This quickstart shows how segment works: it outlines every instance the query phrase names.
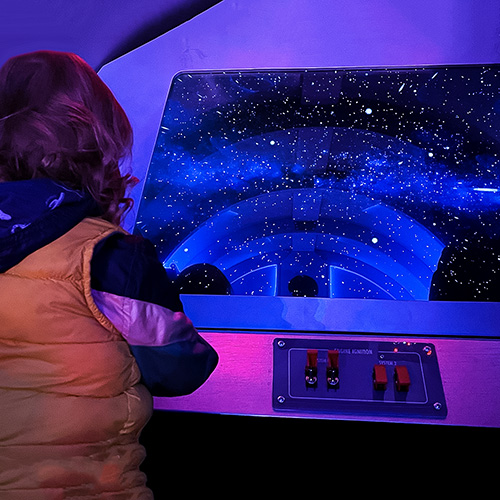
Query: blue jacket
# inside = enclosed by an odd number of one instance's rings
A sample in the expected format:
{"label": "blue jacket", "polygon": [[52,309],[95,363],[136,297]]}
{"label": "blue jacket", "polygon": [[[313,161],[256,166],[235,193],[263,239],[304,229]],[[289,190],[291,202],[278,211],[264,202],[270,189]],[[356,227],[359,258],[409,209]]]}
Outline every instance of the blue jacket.
{"label": "blue jacket", "polygon": [[[197,333],[189,319],[185,317],[176,287],[157,258],[154,246],[143,238],[118,231],[96,245],[91,264],[92,293],[95,303],[122,334],[127,341],[141,371],[143,384],[149,389],[153,396],[177,396],[191,393],[204,383],[218,363],[218,356],[211,346]],[[32,253],[63,235],[88,216],[99,216],[99,210],[91,197],[47,179],[0,183],[0,272],[4,272],[17,264]]]}

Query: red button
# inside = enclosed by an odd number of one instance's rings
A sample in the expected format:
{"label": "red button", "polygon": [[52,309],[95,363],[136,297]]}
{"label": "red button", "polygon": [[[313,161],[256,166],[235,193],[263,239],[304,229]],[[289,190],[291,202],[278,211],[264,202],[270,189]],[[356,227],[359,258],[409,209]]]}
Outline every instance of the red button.
{"label": "red button", "polygon": [[337,350],[328,350],[328,368],[331,368],[337,370],[339,369],[339,351]]}
{"label": "red button", "polygon": [[388,382],[386,368],[384,365],[375,365],[373,371],[373,385],[375,390],[386,390],[387,382]]}
{"label": "red button", "polygon": [[317,382],[317,368],[318,350],[314,349],[310,349],[312,350],[307,350],[307,363],[305,369],[305,381],[307,386],[316,386]]}
{"label": "red button", "polygon": [[396,387],[397,391],[404,392],[408,392],[410,385],[410,378],[408,370],[405,365],[395,365],[395,375]]}
{"label": "red button", "polygon": [[326,374],[327,372],[327,382],[328,386],[333,388],[338,389],[339,385],[339,350],[328,350],[327,369]]}
{"label": "red button", "polygon": [[317,367],[318,351],[317,349],[309,349],[311,350],[307,350],[307,366],[312,368],[313,367]]}

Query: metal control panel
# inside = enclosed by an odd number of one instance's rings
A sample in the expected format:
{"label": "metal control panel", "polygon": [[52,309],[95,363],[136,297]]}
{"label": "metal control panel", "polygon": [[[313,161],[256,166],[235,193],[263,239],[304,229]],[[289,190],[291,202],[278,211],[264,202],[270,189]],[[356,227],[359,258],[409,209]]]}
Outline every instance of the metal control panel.
{"label": "metal control panel", "polygon": [[274,297],[184,295],[185,310],[202,335],[219,354],[219,364],[205,384],[190,395],[171,398],[155,398],[155,409],[165,410],[292,418],[413,423],[454,426],[500,427],[500,378],[497,373],[500,362],[500,303],[472,302],[371,300]]}
{"label": "metal control panel", "polygon": [[278,411],[353,413],[376,415],[445,418],[448,413],[434,344],[403,341],[386,342],[337,340],[315,340],[303,338],[276,338],[273,343],[273,410]]}

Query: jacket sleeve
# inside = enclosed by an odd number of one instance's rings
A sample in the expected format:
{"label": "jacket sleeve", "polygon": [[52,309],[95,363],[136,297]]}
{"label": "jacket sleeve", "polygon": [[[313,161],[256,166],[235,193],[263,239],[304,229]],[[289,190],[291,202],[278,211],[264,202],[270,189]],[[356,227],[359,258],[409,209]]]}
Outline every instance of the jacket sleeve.
{"label": "jacket sleeve", "polygon": [[92,292],[95,303],[122,334],[127,341],[141,371],[142,381],[154,396],[177,396],[191,393],[205,382],[218,363],[217,353],[199,334],[183,312],[182,305],[175,287],[158,259],[153,245],[142,238],[116,233],[98,244],[95,249],[91,265]]}

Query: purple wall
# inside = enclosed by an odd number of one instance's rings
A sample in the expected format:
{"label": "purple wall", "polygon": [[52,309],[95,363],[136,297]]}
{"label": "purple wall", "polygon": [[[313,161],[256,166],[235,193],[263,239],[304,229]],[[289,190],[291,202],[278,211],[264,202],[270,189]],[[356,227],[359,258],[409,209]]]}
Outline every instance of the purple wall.
{"label": "purple wall", "polygon": [[83,58],[96,70],[106,63],[113,60],[135,48],[148,42],[216,4],[220,0],[130,0],[86,0],[82,2],[75,2],[60,0],[41,1],[37,0],[21,0],[14,2],[3,2],[0,18],[0,66],[10,57],[23,53],[42,49],[74,52]]}

